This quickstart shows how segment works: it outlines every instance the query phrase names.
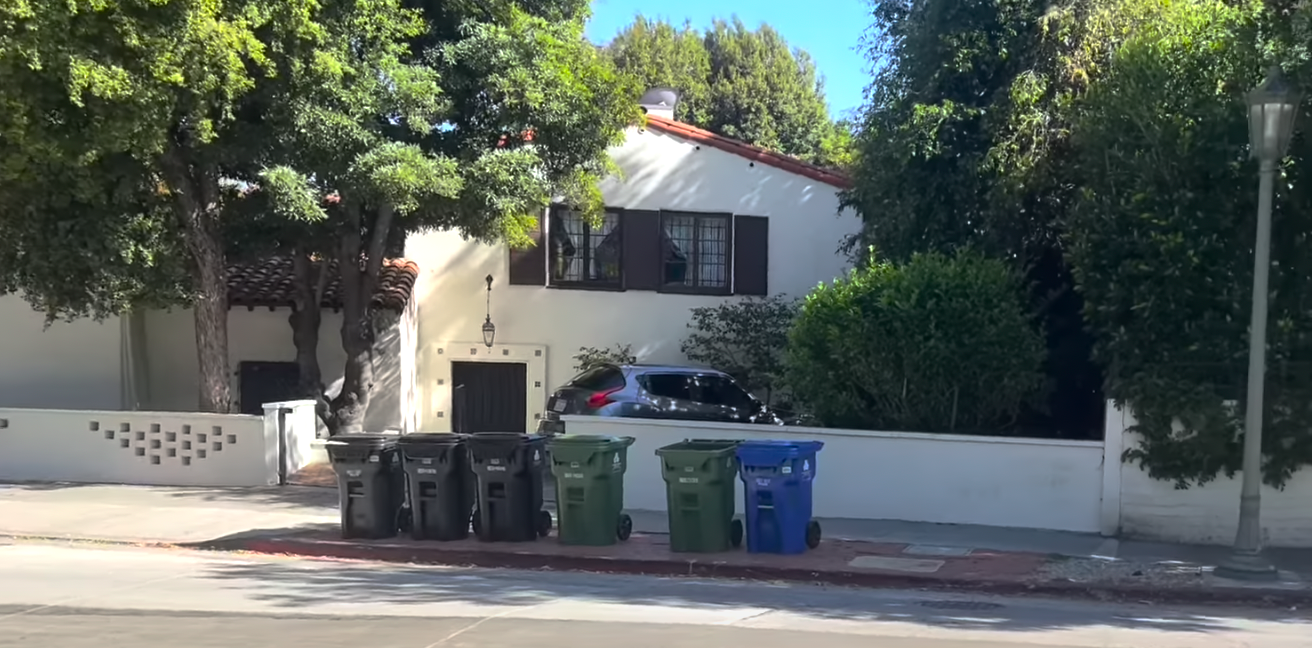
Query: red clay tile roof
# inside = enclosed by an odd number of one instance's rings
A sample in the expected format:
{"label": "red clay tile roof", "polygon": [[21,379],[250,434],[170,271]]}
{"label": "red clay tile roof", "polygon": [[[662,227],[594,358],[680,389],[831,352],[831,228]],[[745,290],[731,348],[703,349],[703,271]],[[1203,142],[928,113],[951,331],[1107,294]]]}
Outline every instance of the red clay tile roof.
{"label": "red clay tile roof", "polygon": [[788,156],[768,151],[764,149],[680,122],[654,115],[647,114],[647,127],[698,143],[707,145],[767,165],[840,188],[846,189],[851,187],[851,179],[840,172],[804,162]]}
{"label": "red clay tile roof", "polygon": [[[233,265],[228,268],[229,306],[264,307],[292,306],[294,293],[293,282],[294,273],[292,260],[287,257],[272,257],[255,262]],[[403,310],[408,302],[419,273],[418,264],[402,259],[391,259],[384,262],[379,274],[378,286],[373,297],[373,307],[397,311]],[[332,274],[321,306],[329,308],[341,308],[340,281],[336,271],[336,261],[328,269]]]}

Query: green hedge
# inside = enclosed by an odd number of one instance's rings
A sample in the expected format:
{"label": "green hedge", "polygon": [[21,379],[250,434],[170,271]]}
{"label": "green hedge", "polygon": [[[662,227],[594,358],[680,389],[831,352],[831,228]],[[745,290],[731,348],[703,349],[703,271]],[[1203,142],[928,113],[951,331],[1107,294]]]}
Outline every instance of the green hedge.
{"label": "green hedge", "polygon": [[1019,281],[1005,264],[969,252],[950,257],[938,254],[916,255],[904,266],[873,261],[830,285],[819,286],[806,299],[790,335],[785,367],[788,381],[808,410],[826,425],[833,427],[934,432],[983,432],[1009,426],[1026,404],[1034,402],[1046,383],[1042,368],[1046,354],[1043,338],[1021,302]]}

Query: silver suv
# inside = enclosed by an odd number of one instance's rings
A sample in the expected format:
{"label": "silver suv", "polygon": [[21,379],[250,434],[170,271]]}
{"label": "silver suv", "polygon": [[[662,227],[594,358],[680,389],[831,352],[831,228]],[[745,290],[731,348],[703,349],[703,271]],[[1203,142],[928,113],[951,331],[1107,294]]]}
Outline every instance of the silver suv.
{"label": "silver suv", "polygon": [[554,393],[548,401],[546,415],[539,425],[539,432],[557,434],[565,432],[561,415],[579,415],[775,424],[783,424],[778,416],[760,401],[738,385],[729,375],[712,369],[684,366],[656,365],[623,365],[603,364],[584,371]]}

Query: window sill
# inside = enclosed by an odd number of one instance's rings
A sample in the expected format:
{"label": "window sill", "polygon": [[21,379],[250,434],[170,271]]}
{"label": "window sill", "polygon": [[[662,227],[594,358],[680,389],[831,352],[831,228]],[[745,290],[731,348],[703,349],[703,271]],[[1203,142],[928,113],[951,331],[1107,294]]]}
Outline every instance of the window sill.
{"label": "window sill", "polygon": [[672,286],[667,285],[657,289],[657,292],[664,294],[697,295],[695,296],[732,296],[732,292],[728,287],[710,288],[702,288],[676,285]]}
{"label": "window sill", "polygon": [[601,292],[621,292],[626,291],[622,284],[612,283],[563,282],[562,282],[548,283],[546,287],[550,289],[559,290],[571,290]]}

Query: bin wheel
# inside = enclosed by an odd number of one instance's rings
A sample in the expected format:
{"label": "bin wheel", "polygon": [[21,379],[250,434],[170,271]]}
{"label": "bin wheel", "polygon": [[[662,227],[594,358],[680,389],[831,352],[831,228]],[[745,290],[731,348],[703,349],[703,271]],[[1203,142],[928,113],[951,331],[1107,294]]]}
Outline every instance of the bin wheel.
{"label": "bin wheel", "polygon": [[814,549],[818,547],[821,541],[822,531],[820,523],[812,519],[808,524],[806,530],[806,544],[810,549]]}
{"label": "bin wheel", "polygon": [[473,511],[471,519],[471,524],[474,535],[480,540],[484,539],[482,524],[479,510],[476,507]]}
{"label": "bin wheel", "polygon": [[631,516],[625,513],[621,513],[617,526],[617,538],[621,541],[627,541],[631,536],[633,529],[633,522]]}
{"label": "bin wheel", "polygon": [[552,529],[553,523],[552,517],[549,511],[543,510],[538,512],[537,527],[537,532],[540,537],[547,537],[550,533]]}
{"label": "bin wheel", "polygon": [[730,527],[730,542],[732,547],[736,548],[741,546],[744,538],[744,529],[743,522],[739,519],[732,519]]}

